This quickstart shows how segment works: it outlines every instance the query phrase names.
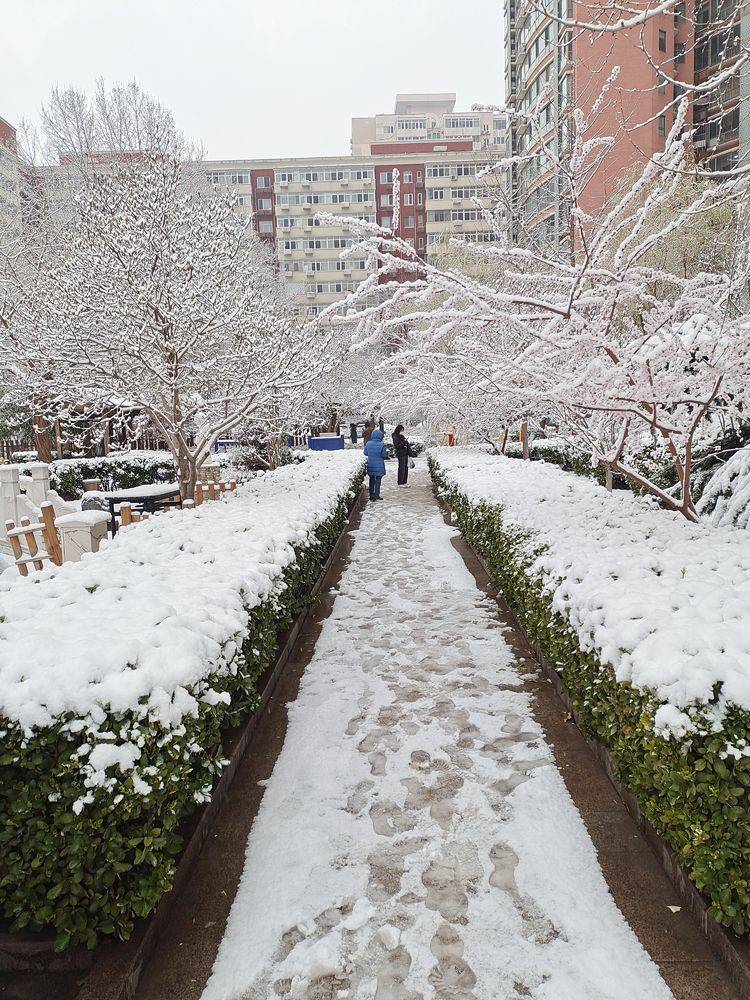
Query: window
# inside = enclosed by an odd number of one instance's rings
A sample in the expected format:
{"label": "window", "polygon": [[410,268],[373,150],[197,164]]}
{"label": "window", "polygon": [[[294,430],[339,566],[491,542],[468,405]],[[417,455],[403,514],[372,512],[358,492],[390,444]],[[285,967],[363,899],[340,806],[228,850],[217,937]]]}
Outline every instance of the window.
{"label": "window", "polygon": [[658,134],[662,137],[666,135],[666,116],[662,114],[658,118]]}
{"label": "window", "polygon": [[246,195],[238,195],[237,198],[237,204],[243,206],[251,204],[251,198]]}
{"label": "window", "polygon": [[426,169],[427,177],[445,177],[450,176],[451,171],[450,169],[450,165],[443,163],[438,163],[434,164],[429,164]]}
{"label": "window", "polygon": [[206,178],[209,183],[216,185],[234,186],[241,185],[247,185],[249,182],[249,174],[245,172],[234,172],[214,171],[207,173]]}
{"label": "window", "polygon": [[686,60],[686,52],[684,43],[676,43],[675,48],[675,62],[679,64],[684,64]]}
{"label": "window", "polygon": [[471,129],[480,127],[480,121],[478,117],[464,117],[446,116],[444,120],[444,127],[447,129]]}
{"label": "window", "polygon": [[404,219],[404,228],[411,229],[415,228],[415,217],[412,215],[406,215]]}
{"label": "window", "polygon": [[268,211],[272,210],[272,199],[263,197],[258,199],[258,211]]}
{"label": "window", "polygon": [[659,30],[658,37],[658,45],[659,51],[663,52],[667,52],[667,34],[665,30]]}
{"label": "window", "polygon": [[273,220],[259,220],[259,233],[266,234],[273,233],[274,227]]}
{"label": "window", "polygon": [[413,179],[413,175],[411,171],[406,171],[403,176],[404,183],[411,184]]}
{"label": "window", "polygon": [[660,75],[658,78],[658,94],[665,94],[666,92],[667,82],[665,78]]}
{"label": "window", "polygon": [[386,194],[380,194],[380,203],[381,207],[388,207],[392,206],[393,202],[393,197],[391,193]]}
{"label": "window", "polygon": [[399,119],[397,122],[397,127],[401,130],[407,131],[424,130],[426,126],[425,119]]}
{"label": "window", "polygon": [[420,251],[425,249],[425,241],[423,237],[420,237],[418,243],[418,247]]}
{"label": "window", "polygon": [[444,188],[427,188],[427,195],[428,199],[437,200],[444,200],[446,192]]}
{"label": "window", "polygon": [[392,215],[382,215],[381,226],[384,228],[388,229],[392,228]]}
{"label": "window", "polygon": [[[259,188],[267,188],[271,187],[271,178],[267,176],[259,176],[257,179],[256,186]],[[241,182],[238,183],[247,183],[247,181]]]}
{"label": "window", "polygon": [[379,174],[379,182],[382,184],[392,184],[393,180],[393,175],[391,171],[386,172],[384,171]]}
{"label": "window", "polygon": [[423,191],[422,193],[421,191],[417,193],[417,205],[422,207],[423,203]]}
{"label": "window", "polygon": [[403,201],[404,205],[409,206],[413,206],[414,202],[414,195],[411,193],[405,193]]}
{"label": "window", "polygon": [[417,183],[420,184],[422,183],[422,171],[417,171]]}

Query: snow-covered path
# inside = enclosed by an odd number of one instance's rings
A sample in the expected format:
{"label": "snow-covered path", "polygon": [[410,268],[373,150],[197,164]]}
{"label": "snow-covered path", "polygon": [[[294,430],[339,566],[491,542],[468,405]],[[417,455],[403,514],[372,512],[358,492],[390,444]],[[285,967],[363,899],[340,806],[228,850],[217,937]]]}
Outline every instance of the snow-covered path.
{"label": "snow-covered path", "polygon": [[450,542],[454,532],[444,524],[430,491],[426,472],[420,469],[408,489],[396,489],[394,476],[386,478],[385,501],[367,507],[337,596],[290,714],[287,736],[249,840],[243,877],[203,1000],[368,998],[372,1000],[518,1000],[668,1000],[672,995],[611,899],[583,823],[569,797],[503,639],[494,603],[479,591]]}

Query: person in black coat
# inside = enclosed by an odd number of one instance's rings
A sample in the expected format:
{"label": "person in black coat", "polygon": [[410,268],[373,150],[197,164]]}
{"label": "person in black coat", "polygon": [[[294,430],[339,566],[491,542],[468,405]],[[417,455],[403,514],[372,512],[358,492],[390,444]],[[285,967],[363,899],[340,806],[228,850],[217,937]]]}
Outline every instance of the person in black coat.
{"label": "person in black coat", "polygon": [[409,455],[409,443],[404,434],[404,426],[399,424],[392,435],[394,448],[398,463],[397,485],[402,486],[408,485]]}

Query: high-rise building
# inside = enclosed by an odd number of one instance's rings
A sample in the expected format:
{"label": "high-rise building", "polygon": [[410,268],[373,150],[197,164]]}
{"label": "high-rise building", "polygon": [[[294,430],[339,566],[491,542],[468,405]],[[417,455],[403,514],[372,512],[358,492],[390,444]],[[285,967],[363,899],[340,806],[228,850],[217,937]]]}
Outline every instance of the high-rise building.
{"label": "high-rise building", "polygon": [[[504,205],[510,189],[507,171],[490,169],[510,153],[510,135],[507,114],[495,111],[455,112],[455,94],[398,95],[393,113],[352,119],[351,152],[340,156],[202,161],[198,166],[209,186],[234,190],[239,214],[251,215],[254,228],[272,247],[293,304],[302,314],[315,315],[354,290],[369,271],[365,255],[341,260],[341,253],[354,241],[347,218],[355,217],[391,229],[425,258],[438,253],[453,235],[470,242],[492,242],[508,223]],[[81,177],[74,163],[66,162],[42,170],[45,206],[61,218],[70,213]],[[396,170],[399,177],[398,213],[393,202]],[[114,157],[97,158],[97,169],[107,169]],[[318,213],[332,216],[323,222]]]}
{"label": "high-rise building", "polygon": [[0,235],[4,232],[16,232],[20,226],[21,218],[21,179],[17,146],[16,129],[0,117]]}
{"label": "high-rise building", "polygon": [[[454,235],[470,241],[491,241],[497,234],[484,213],[495,212],[508,188],[505,172],[491,172],[478,179],[476,175],[510,153],[508,119],[504,113],[489,111],[454,112],[455,94],[421,95],[397,95],[394,113],[352,119],[351,155],[289,159],[211,161],[203,164],[209,184],[236,189],[240,212],[253,213],[253,223],[259,234],[273,244],[294,303],[304,312],[313,316],[354,289],[367,273],[367,261],[363,258],[340,260],[340,253],[353,242],[345,217],[353,216],[392,229],[425,258]],[[394,171],[399,170],[399,209],[397,226],[393,200]],[[343,217],[323,224],[315,215],[320,212]],[[501,227],[506,221],[501,209],[496,215]]]}
{"label": "high-rise building", "polygon": [[[613,137],[613,145],[597,164],[577,179],[583,188],[579,205],[590,217],[599,218],[623,187],[624,179],[663,148],[675,116],[675,99],[694,78],[692,24],[683,3],[648,19],[643,25],[619,31],[597,33],[570,27],[563,22],[590,22],[597,18],[590,5],[578,0],[559,0],[553,9],[524,0],[505,0],[507,105],[516,113],[512,129],[513,152],[522,158],[514,168],[514,234],[559,245],[570,239],[568,187],[554,160],[567,164],[573,136],[573,107],[580,108],[588,124],[584,139]],[[690,114],[685,128],[693,128]]]}
{"label": "high-rise building", "polygon": [[[702,93],[696,92],[693,107],[693,117],[695,125],[694,143],[697,159],[710,170],[723,171],[747,164],[750,154],[750,71],[746,64],[740,71],[727,74],[719,84]],[[695,5],[695,43],[694,68],[696,85],[704,84],[712,77],[733,68],[746,49],[750,33],[750,11],[747,4],[732,0],[699,0]]]}

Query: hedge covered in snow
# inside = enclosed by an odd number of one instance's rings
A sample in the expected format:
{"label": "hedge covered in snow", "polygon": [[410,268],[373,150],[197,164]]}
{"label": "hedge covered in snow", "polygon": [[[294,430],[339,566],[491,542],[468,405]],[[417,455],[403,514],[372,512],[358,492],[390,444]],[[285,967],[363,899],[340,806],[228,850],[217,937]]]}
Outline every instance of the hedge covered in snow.
{"label": "hedge covered in snow", "polygon": [[736,452],[714,472],[704,488],[697,506],[698,512],[705,517],[716,527],[728,527],[733,525],[745,529],[750,528],[750,448],[742,448]]}
{"label": "hedge covered in snow", "polygon": [[74,499],[82,496],[84,479],[100,479],[103,491],[112,491],[163,482],[173,482],[176,477],[174,463],[169,451],[137,451],[133,450],[104,457],[65,459],[52,462],[50,466],[50,486],[67,499]]}
{"label": "hedge covered in snow", "polygon": [[434,481],[452,508],[463,533],[484,559],[495,582],[516,612],[530,638],[556,668],[581,717],[586,733],[609,747],[621,781],[635,794],[644,816],[670,844],[697,886],[710,898],[713,917],[740,933],[750,929],[750,824],[746,823],[750,782],[750,537],[744,532],[688,523],[683,517],[660,510],[650,500],[622,492],[608,493],[589,480],[572,476],[549,464],[521,462],[466,449],[434,449],[429,456]]}
{"label": "hedge covered in snow", "polygon": [[361,453],[318,454],[300,466],[283,467],[192,511],[176,510],[119,532],[106,549],[81,561],[0,584],[0,910],[14,929],[55,929],[58,948],[83,943],[92,946],[100,935],[128,936],[135,917],[148,914],[170,886],[180,845],[179,825],[209,794],[222,768],[221,731],[246,717],[257,703],[256,680],[276,656],[278,636],[309,599],[310,590],[339,535],[364,474]]}

